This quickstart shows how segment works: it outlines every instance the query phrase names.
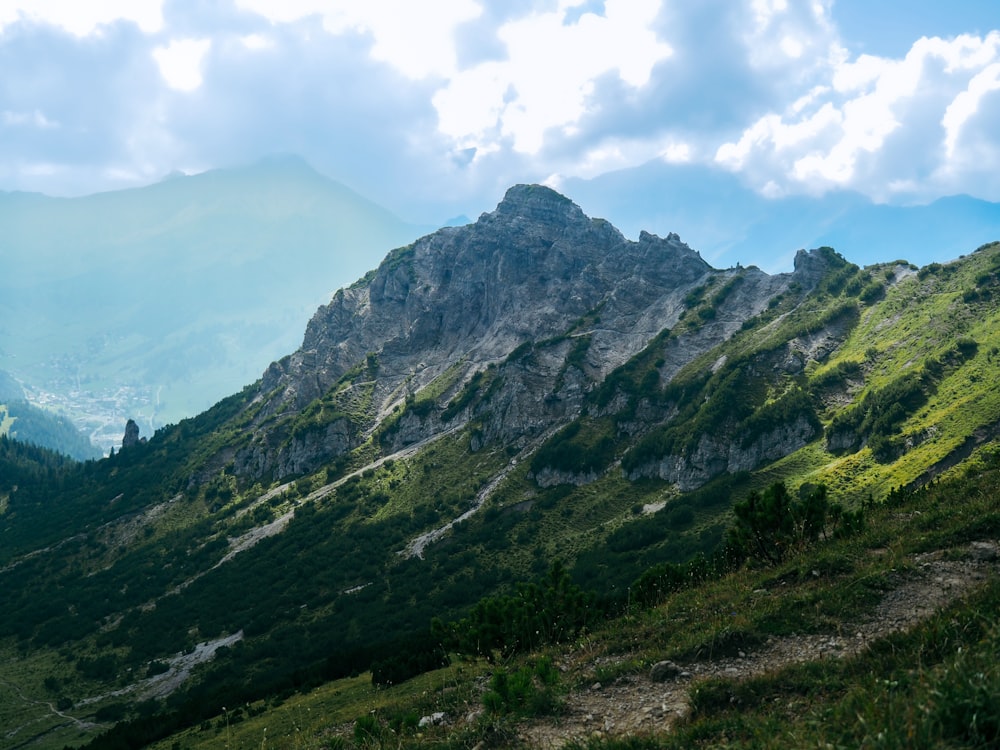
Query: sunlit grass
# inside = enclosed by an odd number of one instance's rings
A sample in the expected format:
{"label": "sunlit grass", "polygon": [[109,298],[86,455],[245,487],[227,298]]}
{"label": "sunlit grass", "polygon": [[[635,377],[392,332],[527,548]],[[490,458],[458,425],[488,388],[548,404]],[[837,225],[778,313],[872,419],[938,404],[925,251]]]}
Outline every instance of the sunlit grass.
{"label": "sunlit grass", "polygon": [[0,404],[0,435],[6,435],[15,422],[15,418],[10,416],[6,405]]}
{"label": "sunlit grass", "polygon": [[300,748],[326,748],[339,737],[350,740],[352,725],[360,717],[375,715],[385,720],[388,715],[414,713],[418,716],[447,708],[452,719],[479,708],[475,679],[484,673],[484,666],[473,662],[459,662],[449,667],[420,675],[399,686],[384,688],[373,688],[370,673],[331,682],[304,694],[296,693],[285,698],[260,701],[241,707],[233,707],[195,727],[149,746],[157,750],[169,750],[177,743],[187,750],[226,748],[256,750],[263,747]]}

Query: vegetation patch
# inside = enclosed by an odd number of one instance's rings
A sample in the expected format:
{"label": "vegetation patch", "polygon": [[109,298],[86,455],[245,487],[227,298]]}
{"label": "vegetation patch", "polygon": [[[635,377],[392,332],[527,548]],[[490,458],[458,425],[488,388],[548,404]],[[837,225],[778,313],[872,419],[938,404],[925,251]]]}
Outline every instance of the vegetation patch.
{"label": "vegetation patch", "polygon": [[598,473],[604,470],[613,461],[616,444],[613,435],[613,425],[609,419],[595,420],[584,419],[575,421],[558,432],[533,454],[531,462],[531,470],[537,474],[546,469],[576,475]]}

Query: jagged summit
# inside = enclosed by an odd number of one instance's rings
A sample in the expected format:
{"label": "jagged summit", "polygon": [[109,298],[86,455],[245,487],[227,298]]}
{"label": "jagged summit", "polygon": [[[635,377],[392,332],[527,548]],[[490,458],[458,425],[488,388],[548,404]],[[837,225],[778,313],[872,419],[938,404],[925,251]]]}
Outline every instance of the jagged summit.
{"label": "jagged summit", "polygon": [[[584,362],[588,377],[601,377],[633,356],[663,329],[678,323],[692,291],[720,274],[672,232],[665,239],[644,231],[637,242],[627,239],[607,221],[589,218],[573,201],[544,185],[517,185],[509,189],[497,208],[469,226],[443,228],[389,254],[378,268],[322,306],[309,322],[301,349],[267,369],[263,381],[264,417],[290,407],[301,409],[322,396],[362,362],[378,360],[372,415],[385,414],[447,372],[457,375],[457,384],[488,366],[501,362],[518,348],[530,343],[586,336],[592,353]],[[511,440],[521,440],[580,406],[582,382],[571,392],[546,401],[533,385],[512,399],[504,418],[491,429]],[[742,292],[733,296],[731,303],[740,306],[736,316],[753,315],[786,280],[748,270]],[[293,456],[262,456],[257,448],[245,465],[299,471],[311,466],[329,446],[314,445]],[[724,338],[738,328],[738,322],[720,321],[713,337]],[[678,366],[687,355],[672,356],[667,367]]]}
{"label": "jagged summit", "polygon": [[519,184],[509,188],[494,212],[485,214],[481,218],[489,217],[499,219],[508,220],[514,217],[521,217],[538,221],[569,220],[588,221],[581,208],[568,198],[546,186],[535,184]]}
{"label": "jagged summit", "polygon": [[845,265],[844,259],[837,255],[833,249],[828,247],[807,250],[801,249],[796,252],[793,261],[793,272],[800,281],[811,286],[834,265]]}
{"label": "jagged summit", "polygon": [[[341,291],[311,319],[301,351],[291,357],[290,365],[319,357],[334,380],[367,352],[392,351],[394,363],[401,357],[427,360],[426,347],[449,352],[464,352],[485,362],[504,356],[528,338],[544,338],[562,334],[572,321],[601,304],[624,305],[655,304],[656,290],[675,289],[695,282],[711,268],[683,243],[647,234],[638,242],[629,241],[607,221],[590,219],[569,199],[542,185],[519,185],[511,188],[493,212],[484,213],[475,224],[441,229],[389,254],[377,270],[349,289]],[[322,388],[332,384],[324,376],[318,385]],[[275,385],[273,367],[266,385]],[[309,399],[320,395],[313,389],[308,390]]]}

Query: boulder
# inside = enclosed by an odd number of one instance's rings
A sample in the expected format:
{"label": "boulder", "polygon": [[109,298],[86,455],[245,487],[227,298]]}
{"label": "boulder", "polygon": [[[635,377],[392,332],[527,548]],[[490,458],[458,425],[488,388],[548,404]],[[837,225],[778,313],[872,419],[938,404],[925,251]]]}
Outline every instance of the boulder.
{"label": "boulder", "polygon": [[435,712],[435,713],[421,717],[418,723],[419,728],[424,728],[430,726],[437,726],[446,723],[447,717],[444,712]]}
{"label": "boulder", "polygon": [[680,676],[681,670],[676,664],[671,661],[660,661],[651,667],[649,676],[651,681],[656,682],[664,682],[668,680],[675,679]]}

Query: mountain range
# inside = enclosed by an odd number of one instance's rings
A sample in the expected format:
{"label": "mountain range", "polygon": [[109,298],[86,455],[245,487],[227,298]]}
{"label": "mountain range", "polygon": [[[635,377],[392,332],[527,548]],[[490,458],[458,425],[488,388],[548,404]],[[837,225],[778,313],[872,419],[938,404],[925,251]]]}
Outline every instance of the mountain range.
{"label": "mountain range", "polygon": [[[58,198],[22,193],[0,194],[0,224],[5,272],[0,279],[0,368],[16,378],[31,405],[69,420],[104,453],[118,442],[121,420],[133,416],[145,436],[160,427],[200,412],[225,395],[253,381],[267,364],[295,349],[310,313],[377,263],[388,248],[396,247],[429,230],[402,222],[385,209],[320,174],[295,156],[275,156],[245,167],[215,170],[191,176],[175,174],[152,186],[76,198]],[[790,269],[797,249],[831,245],[861,264],[902,257],[918,265],[949,260],[1000,235],[1000,205],[957,195],[920,206],[881,206],[858,194],[834,192],[818,197],[762,197],[725,171],[653,162],[645,166],[564,184],[590,215],[608,217],[631,238],[650,228],[683,235],[714,266],[759,265],[771,273]],[[92,454],[84,442],[72,454],[80,459]],[[35,440],[61,430],[32,431]],[[66,442],[42,444],[62,450]],[[459,216],[448,224],[469,224]]]}
{"label": "mountain range", "polygon": [[422,232],[293,157],[274,157],[247,167],[215,170],[191,176],[175,176],[147,187],[74,198],[57,198],[25,193],[0,193],[0,227],[4,270],[0,278],[0,366],[21,383],[33,404],[65,415],[106,452],[119,439],[122,420],[134,416],[144,433],[203,410],[223,396],[254,380],[268,363],[296,347],[307,317],[339,287],[357,278],[380,259],[386,249],[412,239]]}
{"label": "mountain range", "polygon": [[716,266],[756,264],[771,272],[789,269],[797,249],[830,245],[861,266],[901,257],[917,265],[950,260],[1000,236],[1000,204],[962,195],[943,197],[923,204],[903,205],[875,202],[868,197],[851,191],[830,191],[820,195],[776,195],[768,198],[744,185],[737,176],[723,170],[706,167],[653,161],[635,168],[608,173],[596,178],[566,180],[560,187],[592,215],[609,217],[626,235],[634,237],[643,229],[678,232]]}
{"label": "mountain range", "polygon": [[[228,746],[232,706],[243,720],[258,710],[277,719],[291,694],[369,670],[383,686],[440,666],[444,644],[497,666],[521,651],[563,639],[584,650],[592,616],[616,617],[672,580],[705,581],[720,567],[745,564],[731,555],[753,502],[820,512],[819,521],[799,522],[800,541],[855,532],[862,514],[904,493],[993,464],[1000,419],[1000,242],[967,248],[959,260],[918,266],[899,258],[861,268],[828,246],[798,251],[790,272],[770,274],[753,265],[716,269],[677,235],[640,234],[635,241],[550,188],[519,184],[472,224],[439,230],[399,247],[314,312],[298,350],[269,364],[259,379],[196,416],[160,428],[144,442],[129,441],[107,459],[77,464],[35,447],[0,438],[0,592],[7,614],[0,624],[5,691],[0,694],[0,726],[11,747],[142,747],[158,741],[186,746]],[[787,537],[778,535],[758,562],[763,588],[783,585],[766,567],[784,558]],[[994,512],[970,519],[963,543],[1000,531]],[[504,682],[484,704],[502,707],[514,688]],[[534,663],[527,682],[543,684],[553,675]],[[830,558],[819,567],[843,573],[856,565]],[[809,585],[813,574],[784,572],[786,583]],[[525,611],[553,615],[523,631]],[[746,644],[731,634],[733,652]]]}

